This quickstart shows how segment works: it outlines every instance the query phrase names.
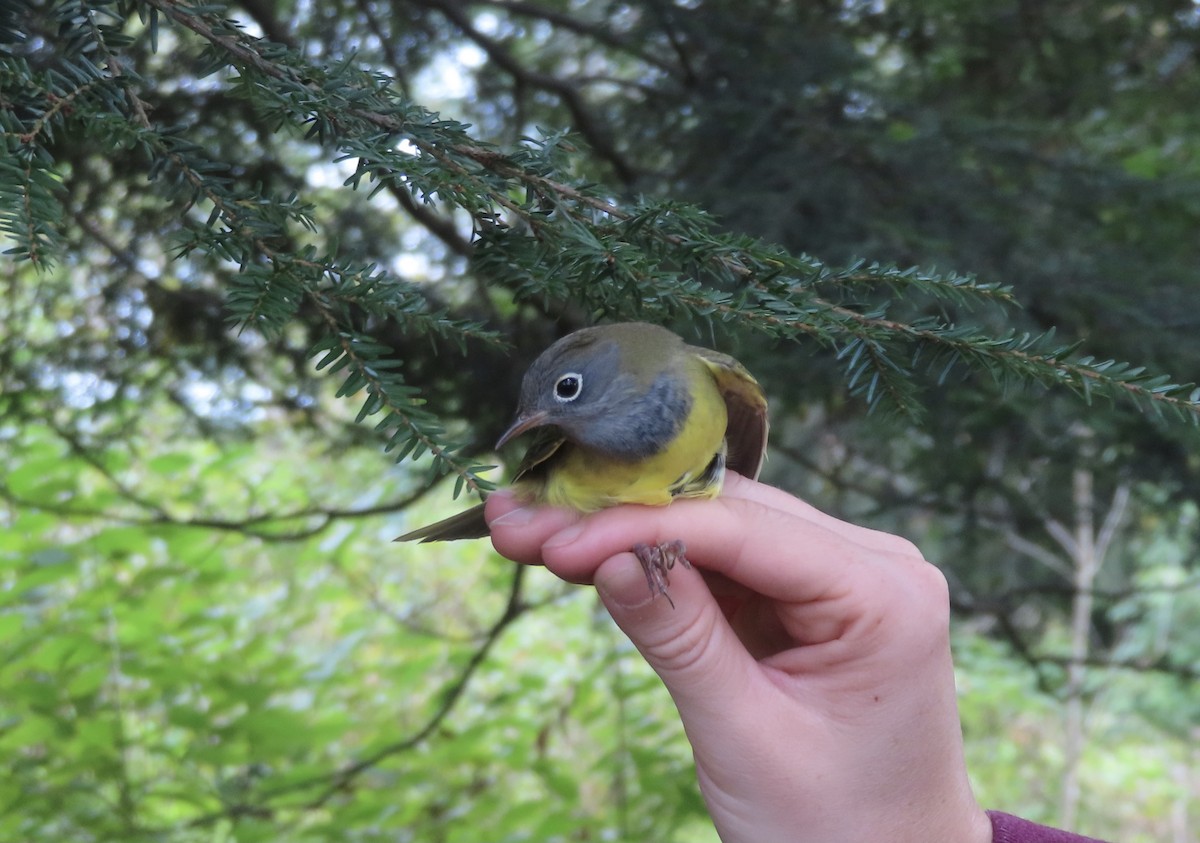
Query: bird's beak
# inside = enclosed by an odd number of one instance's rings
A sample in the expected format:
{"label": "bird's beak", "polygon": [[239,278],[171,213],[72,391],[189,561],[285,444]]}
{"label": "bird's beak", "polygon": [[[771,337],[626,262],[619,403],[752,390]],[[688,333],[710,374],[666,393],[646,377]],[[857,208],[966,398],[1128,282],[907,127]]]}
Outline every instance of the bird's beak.
{"label": "bird's beak", "polygon": [[504,433],[495,445],[495,449],[498,450],[514,438],[527,431],[545,424],[549,415],[545,410],[527,414],[520,415]]}

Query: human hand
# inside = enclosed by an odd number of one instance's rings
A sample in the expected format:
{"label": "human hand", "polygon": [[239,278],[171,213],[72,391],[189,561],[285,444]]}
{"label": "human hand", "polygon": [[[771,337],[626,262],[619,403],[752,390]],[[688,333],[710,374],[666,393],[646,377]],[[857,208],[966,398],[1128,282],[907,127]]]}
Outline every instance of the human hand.
{"label": "human hand", "polygon": [[[584,517],[564,510],[524,507],[509,494],[493,494],[486,509],[495,549],[515,561],[543,565],[570,582],[593,582],[610,613],[662,679],[675,701],[694,753],[700,787],[720,836],[727,843],[990,843],[992,826],[970,791],[965,767],[948,636],[949,602],[944,578],[908,540],[839,521],[776,489],[729,474],[722,497],[710,501],[680,500],[667,507],[622,506]],[[643,571],[629,549],[637,542],[654,543],[682,539],[695,569],[675,568],[670,586],[676,609],[649,593]]]}

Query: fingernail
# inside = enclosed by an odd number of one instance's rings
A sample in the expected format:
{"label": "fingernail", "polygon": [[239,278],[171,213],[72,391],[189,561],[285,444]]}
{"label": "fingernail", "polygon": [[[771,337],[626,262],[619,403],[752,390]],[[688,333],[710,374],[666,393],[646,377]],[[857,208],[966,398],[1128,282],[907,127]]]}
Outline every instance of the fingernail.
{"label": "fingernail", "polygon": [[558,547],[568,545],[577,539],[581,534],[583,530],[583,524],[577,523],[566,528],[557,533],[549,539],[543,544],[543,548]]}
{"label": "fingernail", "polygon": [[490,527],[502,526],[505,527],[518,527],[528,525],[532,520],[535,514],[534,508],[530,507],[519,507],[500,516],[490,522]]}
{"label": "fingernail", "polygon": [[656,600],[657,595],[647,587],[644,571],[630,554],[619,562],[604,569],[602,576],[597,577],[596,585],[606,602],[627,611],[642,609]]}

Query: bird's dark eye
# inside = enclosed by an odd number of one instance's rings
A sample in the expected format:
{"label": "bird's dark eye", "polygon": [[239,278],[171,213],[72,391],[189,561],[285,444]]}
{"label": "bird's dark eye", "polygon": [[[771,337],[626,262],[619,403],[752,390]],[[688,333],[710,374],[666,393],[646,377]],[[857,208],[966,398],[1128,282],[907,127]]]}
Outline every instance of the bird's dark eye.
{"label": "bird's dark eye", "polygon": [[556,400],[563,403],[569,402],[575,400],[580,394],[582,387],[582,374],[571,372],[563,375],[558,379],[555,385],[554,390]]}

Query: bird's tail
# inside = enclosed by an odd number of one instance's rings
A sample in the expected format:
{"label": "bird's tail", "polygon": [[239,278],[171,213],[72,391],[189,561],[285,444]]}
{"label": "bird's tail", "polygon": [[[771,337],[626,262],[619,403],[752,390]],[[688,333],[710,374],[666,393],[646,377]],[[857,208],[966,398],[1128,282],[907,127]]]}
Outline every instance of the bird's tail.
{"label": "bird's tail", "polygon": [[468,510],[397,537],[394,541],[404,542],[413,541],[427,542],[479,538],[490,535],[484,516],[484,505],[480,504]]}

